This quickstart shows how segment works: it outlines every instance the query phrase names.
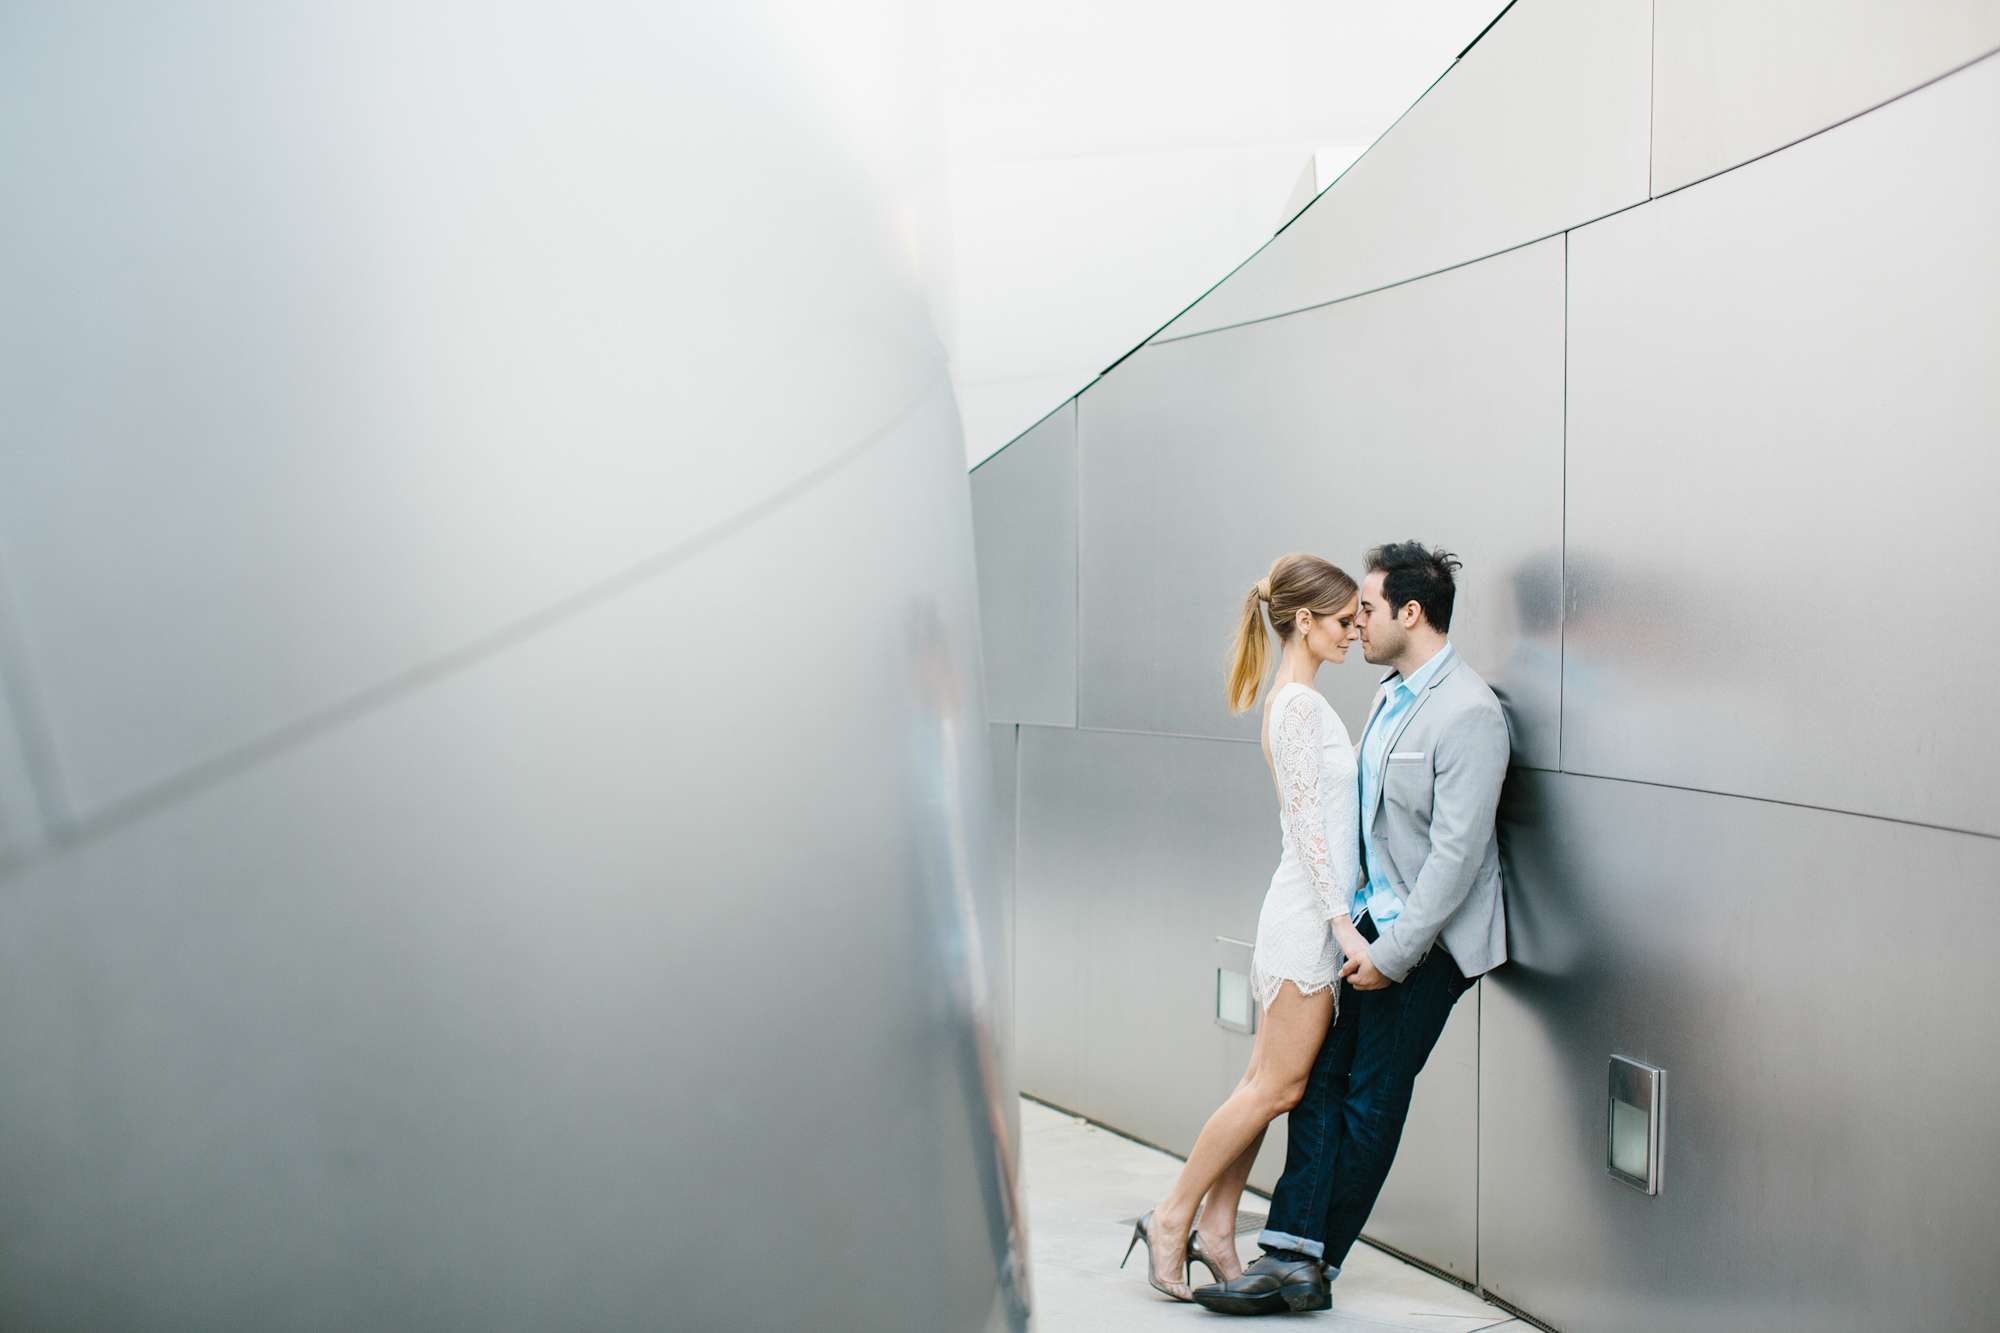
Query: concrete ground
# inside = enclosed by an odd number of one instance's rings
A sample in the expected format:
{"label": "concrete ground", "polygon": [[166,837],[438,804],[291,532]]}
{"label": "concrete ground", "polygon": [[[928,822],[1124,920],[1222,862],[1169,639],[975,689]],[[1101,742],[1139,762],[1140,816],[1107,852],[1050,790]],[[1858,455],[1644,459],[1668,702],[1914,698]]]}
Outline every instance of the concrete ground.
{"label": "concrete ground", "polygon": [[[1383,1333],[1387,1330],[1426,1330],[1430,1333],[1472,1333],[1476,1330],[1534,1333],[1533,1328],[1457,1286],[1363,1244],[1357,1245],[1332,1289],[1334,1309],[1307,1314],[1274,1316],[1264,1323],[1248,1323],[1161,1296],[1146,1283],[1143,1246],[1122,1270],[1118,1266],[1130,1236],[1130,1220],[1155,1205],[1174,1181],[1181,1164],[1177,1159],[1026,1099],[1022,1104],[1023,1172],[1032,1261],[1034,1324],[1037,1333],[1134,1333],[1195,1328],[1296,1326],[1303,1320],[1324,1333]],[[1239,1238],[1239,1253],[1247,1261],[1257,1255],[1253,1232]],[[1243,1214],[1265,1209],[1262,1199],[1245,1195]],[[1206,1270],[1195,1267],[1195,1283],[1208,1281]]]}

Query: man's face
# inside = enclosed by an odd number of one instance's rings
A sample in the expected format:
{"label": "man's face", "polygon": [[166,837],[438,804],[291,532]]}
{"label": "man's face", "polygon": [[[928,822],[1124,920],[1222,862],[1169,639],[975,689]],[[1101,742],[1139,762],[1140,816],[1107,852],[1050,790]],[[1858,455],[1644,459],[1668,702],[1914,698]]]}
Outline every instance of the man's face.
{"label": "man's face", "polygon": [[1374,665],[1389,665],[1400,655],[1408,642],[1409,637],[1388,605],[1383,589],[1385,573],[1378,570],[1367,575],[1362,586],[1356,623],[1365,661]]}

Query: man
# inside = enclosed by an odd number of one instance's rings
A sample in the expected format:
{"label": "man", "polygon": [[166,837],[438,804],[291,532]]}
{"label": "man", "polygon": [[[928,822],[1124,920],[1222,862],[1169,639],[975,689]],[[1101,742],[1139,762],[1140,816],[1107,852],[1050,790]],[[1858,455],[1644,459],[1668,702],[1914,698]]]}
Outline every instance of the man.
{"label": "man", "polygon": [[1359,746],[1363,882],[1354,895],[1351,914],[1367,948],[1346,963],[1338,1016],[1318,1055],[1303,1100],[1290,1112],[1288,1155],[1259,1244],[1266,1252],[1236,1280],[1196,1288],[1194,1298],[1211,1310],[1246,1315],[1331,1308],[1329,1287],[1372,1209],[1398,1148],[1415,1079],[1440,1035],[1452,1005],[1477,977],[1505,960],[1505,933],[1495,812],[1509,759],[1508,727],[1494,692],[1457,655],[1448,638],[1459,562],[1450,553],[1405,541],[1370,551],[1359,606],[1360,638],[1367,662],[1392,668],[1382,681]]}

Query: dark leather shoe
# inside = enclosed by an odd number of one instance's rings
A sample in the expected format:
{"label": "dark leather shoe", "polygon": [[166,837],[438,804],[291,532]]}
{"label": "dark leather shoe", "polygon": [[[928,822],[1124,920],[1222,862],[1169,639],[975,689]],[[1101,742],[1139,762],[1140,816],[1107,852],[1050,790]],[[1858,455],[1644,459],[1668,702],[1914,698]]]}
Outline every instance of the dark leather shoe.
{"label": "dark leather shoe", "polygon": [[1267,1253],[1246,1268],[1242,1277],[1226,1282],[1195,1287],[1192,1298],[1208,1309],[1226,1314],[1256,1315],[1331,1309],[1330,1282],[1320,1261],[1303,1256]]}

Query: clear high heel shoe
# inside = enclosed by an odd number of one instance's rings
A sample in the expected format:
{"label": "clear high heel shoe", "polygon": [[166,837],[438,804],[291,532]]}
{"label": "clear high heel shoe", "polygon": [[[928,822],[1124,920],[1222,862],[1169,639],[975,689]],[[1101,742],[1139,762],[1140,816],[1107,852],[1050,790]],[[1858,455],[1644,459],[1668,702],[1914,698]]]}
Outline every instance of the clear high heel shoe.
{"label": "clear high heel shoe", "polygon": [[1199,1231],[1190,1232],[1188,1255],[1190,1264],[1199,1263],[1208,1270],[1213,1283],[1222,1283],[1232,1280],[1232,1276],[1241,1276],[1239,1260],[1239,1271],[1233,1275],[1225,1272],[1216,1259],[1210,1256],[1202,1245]]}
{"label": "clear high heel shoe", "polygon": [[1192,1236],[1182,1255],[1183,1276],[1180,1284],[1173,1284],[1162,1280],[1154,1269],[1150,1250],[1149,1227],[1155,1212],[1150,1210],[1135,1222],[1133,1235],[1119,1267],[1124,1267],[1134,1249],[1144,1242],[1148,1248],[1147,1272],[1149,1284],[1162,1293],[1181,1301],[1192,1301],[1189,1279],[1195,1246]]}

